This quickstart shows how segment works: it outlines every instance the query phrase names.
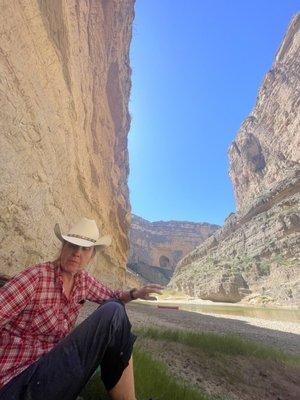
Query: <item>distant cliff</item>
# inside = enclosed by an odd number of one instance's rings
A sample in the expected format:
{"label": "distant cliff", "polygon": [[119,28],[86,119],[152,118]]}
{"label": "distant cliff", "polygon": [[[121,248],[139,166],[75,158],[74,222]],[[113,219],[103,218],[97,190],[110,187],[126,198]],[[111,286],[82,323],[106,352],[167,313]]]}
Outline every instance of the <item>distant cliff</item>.
{"label": "distant cliff", "polygon": [[130,243],[130,250],[128,263],[128,267],[137,273],[147,281],[156,282],[164,284],[168,282],[174,271],[176,265],[180,259],[211,235],[220,226],[207,223],[198,223],[182,221],[163,221],[151,222],[132,214],[132,221],[129,235]]}
{"label": "distant cliff", "polygon": [[179,262],[171,282],[170,286],[181,289],[194,296],[215,301],[223,301],[236,302],[242,300],[255,303],[298,304],[300,297],[300,116],[300,13],[293,19],[278,51],[273,66],[264,79],[253,111],[244,122],[229,149],[230,174],[234,187],[238,211],[227,218],[223,227],[196,249]]}
{"label": "distant cliff", "polygon": [[60,222],[63,230],[82,216],[96,219],[103,233],[113,235],[113,246],[99,255],[93,272],[109,283],[119,285],[124,282],[126,261],[129,247],[128,232],[130,209],[127,183],[128,165],[127,137],[130,121],[128,106],[130,87],[129,47],[134,9],[134,0],[85,1],[71,0],[31,0],[27,1],[7,1],[1,6],[0,71],[0,146],[1,150],[0,213],[0,271],[11,276],[30,264],[56,257],[58,242],[53,233],[54,222]]}

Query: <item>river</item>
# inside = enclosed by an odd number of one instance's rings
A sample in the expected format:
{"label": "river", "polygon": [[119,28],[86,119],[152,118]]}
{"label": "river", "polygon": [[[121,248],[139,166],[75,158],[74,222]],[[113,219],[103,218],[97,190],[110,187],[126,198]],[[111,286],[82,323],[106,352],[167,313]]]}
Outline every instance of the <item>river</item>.
{"label": "river", "polygon": [[262,319],[266,320],[286,322],[300,322],[300,310],[298,309],[284,308],[260,307],[231,304],[218,303],[214,304],[199,304],[192,302],[176,300],[178,301],[166,300],[168,301],[161,301],[155,302],[156,305],[173,306],[178,306],[182,310],[207,314],[218,314],[226,316],[237,316]]}

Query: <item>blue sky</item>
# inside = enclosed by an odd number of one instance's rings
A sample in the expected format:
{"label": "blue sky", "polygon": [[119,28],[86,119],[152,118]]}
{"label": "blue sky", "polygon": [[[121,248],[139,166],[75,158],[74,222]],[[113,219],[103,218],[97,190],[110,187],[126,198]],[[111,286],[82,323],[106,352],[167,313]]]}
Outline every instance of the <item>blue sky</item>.
{"label": "blue sky", "polygon": [[265,74],[269,70],[292,17],[300,9],[298,0],[254,0],[250,1],[236,0],[189,0],[185,2],[177,0],[136,0],[131,48],[132,88],[129,107],[132,119],[128,141],[130,166],[129,184],[132,212],[150,221],[165,220],[182,220],[222,224],[227,215],[235,209],[233,190],[228,174],[228,162],[227,151],[243,120],[251,111],[255,103],[258,89]]}

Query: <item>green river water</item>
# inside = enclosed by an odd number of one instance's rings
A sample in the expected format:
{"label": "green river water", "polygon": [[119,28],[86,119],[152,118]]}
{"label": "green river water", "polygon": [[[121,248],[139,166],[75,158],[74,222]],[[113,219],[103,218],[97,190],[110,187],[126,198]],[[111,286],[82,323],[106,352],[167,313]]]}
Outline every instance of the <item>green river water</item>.
{"label": "green river water", "polygon": [[224,315],[224,316],[229,315],[247,317],[286,322],[296,322],[300,323],[300,309],[285,309],[281,308],[261,307],[231,305],[217,304],[187,304],[169,303],[159,302],[156,304],[175,306],[179,306],[179,309],[188,311],[193,312],[204,313],[211,314],[209,313]]}

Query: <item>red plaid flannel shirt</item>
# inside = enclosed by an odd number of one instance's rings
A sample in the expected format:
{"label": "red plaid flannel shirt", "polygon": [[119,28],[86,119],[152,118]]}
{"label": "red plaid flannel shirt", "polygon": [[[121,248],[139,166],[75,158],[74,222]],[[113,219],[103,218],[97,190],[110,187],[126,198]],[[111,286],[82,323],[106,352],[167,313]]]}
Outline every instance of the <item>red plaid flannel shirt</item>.
{"label": "red plaid flannel shirt", "polygon": [[0,388],[38,359],[45,353],[52,349],[55,345],[71,331],[75,324],[79,311],[86,299],[99,303],[109,298],[120,298],[123,292],[119,290],[114,291],[109,289],[90,275],[87,271],[83,270],[75,275],[75,284],[68,300],[63,291],[61,269],[50,262],[46,262],[28,268],[13,278],[0,289]]}

